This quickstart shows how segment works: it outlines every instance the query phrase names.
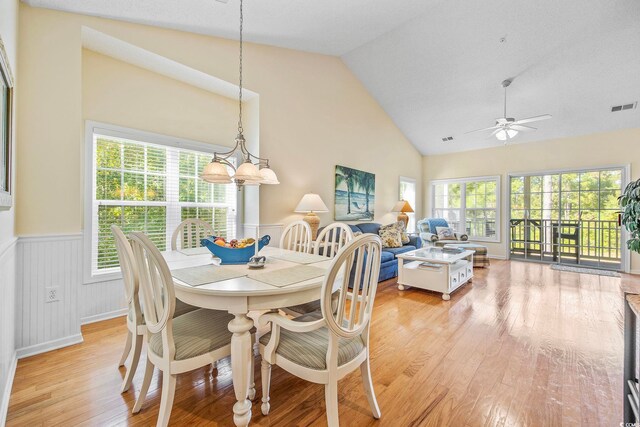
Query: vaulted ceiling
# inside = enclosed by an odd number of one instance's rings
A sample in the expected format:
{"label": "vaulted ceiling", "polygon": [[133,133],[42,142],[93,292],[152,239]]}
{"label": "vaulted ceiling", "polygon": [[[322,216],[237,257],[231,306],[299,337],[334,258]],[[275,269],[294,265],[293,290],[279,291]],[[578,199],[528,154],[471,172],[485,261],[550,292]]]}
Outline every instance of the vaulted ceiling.
{"label": "vaulted ceiling", "polygon": [[[516,119],[549,113],[553,119],[532,124],[538,131],[518,135],[513,144],[627,128],[640,127],[640,108],[611,114],[610,106],[640,101],[640,0],[490,0],[484,1],[448,0],[245,0],[245,34],[248,41],[340,56],[367,88],[412,143],[425,155],[498,146],[501,142],[485,138],[489,133],[464,134],[471,130],[491,126],[502,114],[504,93],[499,83],[506,78],[514,79],[508,94],[507,115]],[[237,1],[189,0],[24,0],[31,5],[230,38],[237,38]],[[444,143],[441,138],[451,136],[454,140]]]}

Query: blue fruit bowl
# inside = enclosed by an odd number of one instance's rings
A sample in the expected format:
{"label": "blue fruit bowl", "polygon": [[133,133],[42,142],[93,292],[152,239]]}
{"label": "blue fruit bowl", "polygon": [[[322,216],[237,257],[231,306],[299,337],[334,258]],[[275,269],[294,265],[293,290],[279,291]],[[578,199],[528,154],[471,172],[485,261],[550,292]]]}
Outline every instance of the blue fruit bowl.
{"label": "blue fruit bowl", "polygon": [[[216,236],[212,236],[201,240],[201,244],[209,249],[210,252],[221,260],[221,264],[244,264],[248,263],[251,257],[255,255],[255,244],[244,248],[231,248],[220,246],[214,243]],[[258,242],[259,246],[259,250],[270,243],[270,235],[264,235]]]}

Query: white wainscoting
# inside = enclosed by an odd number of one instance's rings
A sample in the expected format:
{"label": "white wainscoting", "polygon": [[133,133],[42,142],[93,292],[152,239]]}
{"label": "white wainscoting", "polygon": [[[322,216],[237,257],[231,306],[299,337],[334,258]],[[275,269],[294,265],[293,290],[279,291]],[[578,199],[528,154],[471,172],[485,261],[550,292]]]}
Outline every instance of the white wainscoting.
{"label": "white wainscoting", "polygon": [[[269,246],[274,247],[279,247],[280,238],[284,229],[283,224],[259,224],[259,232],[260,237],[265,235],[269,235],[271,239],[269,245]],[[256,234],[256,229],[258,226],[257,224],[244,224],[243,229],[244,234],[245,238],[251,237],[255,238]]]}
{"label": "white wainscoting", "polygon": [[15,274],[16,264],[16,245],[17,239],[12,238],[0,246],[0,290],[3,294],[0,298],[0,426],[3,426],[7,415],[8,406],[16,365],[15,341],[14,337],[15,329],[15,300],[16,278]]}
{"label": "white wainscoting", "polygon": [[[16,306],[18,310],[16,317],[15,340],[18,358],[24,357],[81,342],[79,314],[79,289],[82,279],[82,234],[72,235],[38,236],[19,237],[17,247],[17,274]],[[46,302],[46,287],[57,287],[58,301]]]}
{"label": "white wainscoting", "polygon": [[96,282],[85,284],[80,286],[80,320],[81,324],[86,324],[121,316],[126,315],[127,312],[126,301],[122,279],[116,279],[103,282]]}

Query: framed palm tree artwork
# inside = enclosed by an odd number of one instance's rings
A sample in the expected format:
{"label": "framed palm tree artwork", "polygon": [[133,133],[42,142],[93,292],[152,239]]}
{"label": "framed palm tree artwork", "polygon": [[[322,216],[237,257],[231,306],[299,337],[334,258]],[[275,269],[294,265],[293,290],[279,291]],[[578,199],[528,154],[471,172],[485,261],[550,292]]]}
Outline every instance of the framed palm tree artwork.
{"label": "framed palm tree artwork", "polygon": [[343,166],[337,165],[335,171],[335,203],[334,218],[338,221],[370,220],[374,220],[375,196],[375,174]]}

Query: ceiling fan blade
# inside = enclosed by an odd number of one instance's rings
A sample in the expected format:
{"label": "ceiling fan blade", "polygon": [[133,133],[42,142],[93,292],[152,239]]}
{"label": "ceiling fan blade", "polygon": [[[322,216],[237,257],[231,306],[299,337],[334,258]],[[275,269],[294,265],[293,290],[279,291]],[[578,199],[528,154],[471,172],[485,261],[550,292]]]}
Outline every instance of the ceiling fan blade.
{"label": "ceiling fan blade", "polygon": [[510,130],[511,129],[524,132],[537,130],[537,128],[532,127],[519,124],[514,124],[510,126]]}
{"label": "ceiling fan blade", "polygon": [[477,132],[490,130],[499,128],[499,126],[491,126],[493,127],[482,128],[484,129],[479,129],[467,132],[464,133],[467,134],[468,134]]}
{"label": "ceiling fan blade", "polygon": [[551,119],[552,117],[551,115],[547,114],[544,115],[536,116],[519,120],[517,120],[512,124],[521,124],[533,122],[542,120]]}

